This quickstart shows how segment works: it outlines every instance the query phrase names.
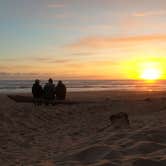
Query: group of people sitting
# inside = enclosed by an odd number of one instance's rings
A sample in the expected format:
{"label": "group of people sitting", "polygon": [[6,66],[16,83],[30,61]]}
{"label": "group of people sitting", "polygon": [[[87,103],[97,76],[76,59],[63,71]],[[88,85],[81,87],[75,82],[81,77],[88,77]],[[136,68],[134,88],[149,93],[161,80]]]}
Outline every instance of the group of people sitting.
{"label": "group of people sitting", "polygon": [[36,105],[41,105],[43,101],[46,105],[50,104],[54,104],[55,98],[58,100],[64,100],[66,96],[66,87],[62,81],[58,81],[57,85],[55,86],[52,79],[50,78],[47,83],[46,83],[44,87],[43,88],[40,84],[40,80],[35,80],[35,82],[32,87],[32,92],[35,106]]}

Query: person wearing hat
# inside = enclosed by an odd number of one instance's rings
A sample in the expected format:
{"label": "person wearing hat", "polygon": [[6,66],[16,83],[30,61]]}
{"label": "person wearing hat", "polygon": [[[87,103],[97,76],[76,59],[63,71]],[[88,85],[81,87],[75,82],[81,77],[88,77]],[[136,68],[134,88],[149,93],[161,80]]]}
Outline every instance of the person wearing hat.
{"label": "person wearing hat", "polygon": [[40,80],[36,79],[35,82],[32,87],[32,92],[35,106],[36,105],[40,105],[42,101],[43,91],[42,86],[40,84]]}

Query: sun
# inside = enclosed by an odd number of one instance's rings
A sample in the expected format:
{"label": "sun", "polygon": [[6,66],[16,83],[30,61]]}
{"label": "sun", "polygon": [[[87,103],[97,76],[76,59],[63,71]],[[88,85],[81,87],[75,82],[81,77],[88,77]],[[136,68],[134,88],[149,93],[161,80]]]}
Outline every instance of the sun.
{"label": "sun", "polygon": [[152,57],[143,58],[145,57],[140,57],[138,58],[134,58],[128,61],[122,63],[122,70],[124,70],[124,74],[126,74],[126,75],[129,79],[142,80],[149,83],[158,81],[166,79],[166,68],[165,61],[166,63],[166,58]]}
{"label": "sun", "polygon": [[154,68],[146,68],[142,71],[141,76],[141,78],[145,80],[157,80],[161,78],[161,73],[160,69]]}

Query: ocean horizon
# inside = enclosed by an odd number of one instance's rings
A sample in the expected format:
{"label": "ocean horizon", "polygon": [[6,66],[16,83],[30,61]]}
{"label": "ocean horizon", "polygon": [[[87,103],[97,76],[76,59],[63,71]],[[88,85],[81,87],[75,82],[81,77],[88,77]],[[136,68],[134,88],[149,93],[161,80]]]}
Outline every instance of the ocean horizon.
{"label": "ocean horizon", "polygon": [[[149,81],[149,82],[142,80],[63,80],[63,81],[66,85],[68,92],[73,92],[92,91],[165,91],[166,89],[166,80],[160,80],[152,82]],[[34,82],[34,80],[0,80],[0,93],[31,93],[31,88]],[[44,84],[48,81],[46,80],[41,80],[41,85],[44,86]],[[55,86],[57,84],[57,80],[55,80],[54,82]]]}

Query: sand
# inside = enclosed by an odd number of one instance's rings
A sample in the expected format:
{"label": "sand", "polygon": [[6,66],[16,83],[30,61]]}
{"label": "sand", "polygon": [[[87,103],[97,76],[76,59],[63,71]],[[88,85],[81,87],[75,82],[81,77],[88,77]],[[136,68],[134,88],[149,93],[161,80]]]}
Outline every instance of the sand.
{"label": "sand", "polygon": [[[74,93],[68,93],[67,100],[77,102],[77,103],[70,105],[59,104],[54,106],[47,106],[43,105],[36,108],[32,103],[18,103],[12,100],[5,95],[0,95],[0,165],[5,166],[165,166],[166,164],[166,92],[76,92]],[[128,114],[130,122],[130,127],[121,129],[116,129],[110,126],[109,116],[119,112],[125,112]]]}

